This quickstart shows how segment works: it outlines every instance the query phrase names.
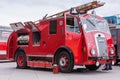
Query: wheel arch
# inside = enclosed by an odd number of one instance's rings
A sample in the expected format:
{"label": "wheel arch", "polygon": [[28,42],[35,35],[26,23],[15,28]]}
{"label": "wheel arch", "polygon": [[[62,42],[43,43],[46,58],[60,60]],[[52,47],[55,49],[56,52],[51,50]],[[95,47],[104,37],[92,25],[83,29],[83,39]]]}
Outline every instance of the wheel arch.
{"label": "wheel arch", "polygon": [[[14,57],[15,62],[16,61],[16,57],[18,53],[16,52],[20,51],[24,51],[22,52],[26,53],[24,49],[20,47],[18,47],[15,52]],[[25,55],[26,55],[26,54],[25,53]]]}
{"label": "wheel arch", "polygon": [[[53,61],[55,61],[52,63],[56,64],[56,59],[60,52],[63,51],[67,51],[72,59],[74,60],[74,57],[73,52],[69,47],[65,46],[61,46],[61,47],[57,49],[54,55]],[[73,62],[74,62],[74,61],[73,60]]]}

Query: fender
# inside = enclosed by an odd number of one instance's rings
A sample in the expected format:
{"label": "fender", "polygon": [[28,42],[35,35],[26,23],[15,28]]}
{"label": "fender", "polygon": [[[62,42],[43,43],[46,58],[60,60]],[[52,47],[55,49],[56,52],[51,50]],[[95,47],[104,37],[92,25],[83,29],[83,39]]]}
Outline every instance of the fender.
{"label": "fender", "polygon": [[[15,62],[16,61],[17,51],[24,51],[22,52],[26,53],[24,49],[20,47],[18,47],[15,52],[14,57]],[[25,55],[26,55],[26,54],[25,53]]]}
{"label": "fender", "polygon": [[62,47],[59,47],[56,51],[54,55],[54,58],[53,63],[57,63],[55,62],[57,55],[58,57],[59,52],[63,51],[64,50],[68,52],[71,57],[71,59],[72,57],[74,61],[74,57],[73,52],[69,47],[65,46],[60,46]]}

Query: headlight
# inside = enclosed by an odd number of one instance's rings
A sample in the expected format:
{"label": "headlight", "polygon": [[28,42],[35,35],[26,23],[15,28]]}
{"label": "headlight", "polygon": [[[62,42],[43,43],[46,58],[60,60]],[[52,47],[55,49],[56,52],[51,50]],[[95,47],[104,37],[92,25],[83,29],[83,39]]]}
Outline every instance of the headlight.
{"label": "headlight", "polygon": [[94,48],[91,49],[91,54],[94,55],[95,55],[96,52]]}
{"label": "headlight", "polygon": [[112,49],[110,49],[110,54],[114,54],[114,50]]}

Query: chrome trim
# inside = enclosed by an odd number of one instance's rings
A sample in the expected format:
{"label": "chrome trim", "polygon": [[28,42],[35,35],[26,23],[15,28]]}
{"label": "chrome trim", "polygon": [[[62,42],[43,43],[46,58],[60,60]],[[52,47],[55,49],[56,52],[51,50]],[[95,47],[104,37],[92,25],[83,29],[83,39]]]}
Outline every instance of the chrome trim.
{"label": "chrome trim", "polygon": [[26,55],[29,56],[33,56],[44,57],[54,57],[54,55]]}
{"label": "chrome trim", "polygon": [[[98,56],[102,56],[100,55],[99,44],[98,44],[98,41],[97,38],[101,37],[100,38],[105,38],[104,34],[101,33],[97,33],[94,36],[95,38],[96,47],[97,47],[97,53],[98,53]],[[106,53],[107,54],[106,56],[108,56],[107,52],[108,53],[108,50],[106,51],[107,53]],[[106,49],[107,49],[107,44],[106,44]],[[101,42],[102,40],[99,40]],[[105,40],[105,41],[107,41]],[[106,42],[105,42],[106,43]]]}

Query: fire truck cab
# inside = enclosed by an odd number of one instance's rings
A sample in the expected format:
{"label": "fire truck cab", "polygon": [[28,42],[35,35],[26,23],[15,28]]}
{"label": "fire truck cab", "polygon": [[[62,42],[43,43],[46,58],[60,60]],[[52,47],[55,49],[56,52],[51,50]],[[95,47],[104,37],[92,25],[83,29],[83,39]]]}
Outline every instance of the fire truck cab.
{"label": "fire truck cab", "polygon": [[57,64],[59,66],[59,70],[62,72],[71,72],[75,64],[76,65],[85,65],[87,69],[92,70],[96,70],[101,66],[99,65],[105,64],[108,62],[114,62],[113,60],[115,55],[114,51],[114,47],[109,29],[108,25],[105,19],[96,15],[90,14],[70,14],[65,13],[61,16],[59,16],[51,18],[49,17],[39,21],[36,23],[31,21],[23,23],[19,22],[10,24],[14,31],[10,36],[8,42],[7,55],[8,59],[12,59],[16,61],[18,69],[19,68],[26,68],[27,66],[34,67],[52,68],[53,64]]}

